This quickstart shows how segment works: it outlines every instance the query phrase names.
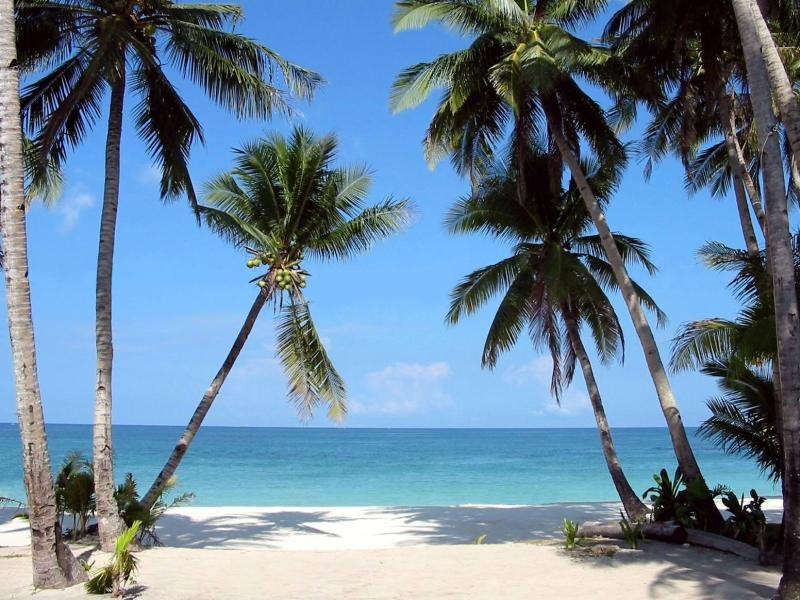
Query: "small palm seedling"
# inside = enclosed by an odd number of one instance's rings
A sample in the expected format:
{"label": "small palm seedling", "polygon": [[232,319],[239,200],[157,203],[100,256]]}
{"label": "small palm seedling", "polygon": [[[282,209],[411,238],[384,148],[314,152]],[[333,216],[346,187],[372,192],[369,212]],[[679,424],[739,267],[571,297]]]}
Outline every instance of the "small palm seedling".
{"label": "small palm seedling", "polygon": [[581,538],[578,536],[579,524],[569,519],[564,518],[563,523],[562,530],[565,537],[565,548],[568,550],[574,550],[579,544]]}
{"label": "small palm seedling", "polygon": [[621,510],[620,513],[621,519],[619,522],[624,538],[630,549],[639,549],[639,542],[643,537],[643,529],[645,523],[643,519],[629,520]]}
{"label": "small palm seedling", "polygon": [[484,545],[486,540],[488,536],[486,533],[482,533],[474,539],[472,543],[475,545]]}
{"label": "small palm seedling", "polygon": [[136,521],[116,539],[114,552],[108,564],[95,572],[85,584],[86,591],[91,594],[105,594],[111,592],[113,597],[123,597],[124,589],[129,582],[133,582],[133,578],[136,572],[138,560],[130,550],[130,545],[136,537],[141,525],[141,521]]}

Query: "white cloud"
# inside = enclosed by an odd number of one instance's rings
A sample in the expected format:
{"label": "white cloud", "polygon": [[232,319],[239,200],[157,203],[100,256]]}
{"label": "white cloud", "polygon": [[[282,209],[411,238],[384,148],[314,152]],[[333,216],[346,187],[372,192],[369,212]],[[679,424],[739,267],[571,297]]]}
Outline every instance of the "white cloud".
{"label": "white cloud", "polygon": [[447,362],[434,362],[429,364],[409,363],[395,363],[380,370],[369,373],[366,377],[366,385],[370,400],[354,399],[350,402],[350,410],[355,414],[403,414],[422,413],[434,408],[440,408],[451,404],[450,396],[442,389],[442,385],[452,372]]}
{"label": "white cloud", "polygon": [[162,175],[161,170],[156,166],[151,164],[149,165],[144,165],[138,170],[137,179],[139,183],[144,185],[153,186],[160,183]]}
{"label": "white cloud", "polygon": [[[535,384],[543,393],[543,398],[533,410],[533,414],[539,416],[549,415],[570,416],[578,415],[590,410],[591,406],[587,393],[571,386],[562,393],[560,404],[550,395],[550,384],[552,372],[552,359],[548,356],[540,356],[525,364],[512,366],[505,370],[502,377],[506,383],[516,385]],[[576,373],[577,383],[581,382],[580,373]]]}
{"label": "white cloud", "polygon": [[93,195],[83,190],[78,190],[65,196],[59,201],[57,211],[62,215],[62,230],[68,232],[73,230],[82,212],[93,205],[95,200]]}

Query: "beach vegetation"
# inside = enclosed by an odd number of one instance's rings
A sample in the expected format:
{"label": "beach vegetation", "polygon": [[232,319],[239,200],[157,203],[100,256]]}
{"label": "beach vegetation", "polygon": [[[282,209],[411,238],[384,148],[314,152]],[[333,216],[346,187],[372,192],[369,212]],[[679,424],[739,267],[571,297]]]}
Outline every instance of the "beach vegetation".
{"label": "beach vegetation", "polygon": [[136,521],[116,538],[113,554],[107,564],[94,572],[85,584],[86,591],[91,594],[104,594],[111,593],[113,597],[122,597],[128,584],[133,582],[138,566],[138,559],[133,553],[131,547],[138,534],[142,522]]}
{"label": "beach vegetation", "polygon": [[274,134],[248,143],[234,151],[234,167],[209,180],[204,191],[205,203],[197,207],[203,222],[222,238],[249,255],[247,267],[253,269],[258,261],[263,269],[249,280],[257,289],[254,301],[222,365],[214,377],[161,471],[140,503],[147,509],[152,507],[164,486],[174,474],[243,348],[263,307],[269,303],[277,314],[277,355],[288,381],[287,394],[302,419],[308,419],[319,405],[326,407],[329,418],[339,422],[346,416],[346,391],[344,381],[336,369],[315,326],[304,291],[311,266],[349,259],[368,250],[375,243],[403,229],[411,220],[412,206],[409,200],[389,197],[367,206],[371,182],[370,170],[365,165],[341,166],[334,164],[339,144],[335,135],[317,136],[305,128],[295,127],[288,135]]}
{"label": "beach vegetation", "polygon": [[62,520],[66,514],[72,515],[72,529],[67,532],[74,541],[86,536],[89,519],[94,513],[96,506],[94,488],[94,476],[91,462],[80,451],[71,451],[64,459],[60,468],[55,477],[55,488],[59,519]]}
{"label": "beach vegetation", "polygon": [[635,550],[639,548],[640,540],[643,539],[643,531],[646,521],[642,518],[631,520],[620,510],[620,520],[619,522],[624,538],[630,549],[634,549]]}
{"label": "beach vegetation", "polygon": [[753,489],[750,493],[749,501],[745,502],[744,494],[739,499],[734,492],[730,491],[723,495],[721,500],[730,515],[726,521],[727,534],[737,540],[757,546],[763,543],[763,538],[766,525],[766,518],[763,511],[762,506],[766,499],[762,497]]}
{"label": "beach vegetation", "polygon": [[488,536],[486,533],[482,533],[475,538],[472,543],[475,545],[484,545]]}
{"label": "beach vegetation", "polygon": [[145,507],[140,500],[137,484],[132,474],[127,472],[125,479],[117,488],[115,496],[120,514],[127,527],[132,527],[134,523],[139,523],[136,539],[142,545],[161,545],[156,533],[157,523],[167,510],[189,504],[194,498],[194,492],[184,492],[169,498],[168,493],[177,485],[177,477],[173,476],[165,485],[160,492],[156,500],[151,507]]}
{"label": "beach vegetation", "polygon": [[578,535],[580,524],[567,518],[564,518],[562,524],[562,532],[565,538],[564,543],[566,550],[573,550],[580,544],[581,539]]}

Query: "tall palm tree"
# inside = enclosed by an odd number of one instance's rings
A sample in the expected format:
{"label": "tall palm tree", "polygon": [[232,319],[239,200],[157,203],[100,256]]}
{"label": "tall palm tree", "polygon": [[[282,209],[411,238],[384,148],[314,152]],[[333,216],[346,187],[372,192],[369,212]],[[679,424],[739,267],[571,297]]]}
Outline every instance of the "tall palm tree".
{"label": "tall palm tree", "polygon": [[195,197],[188,171],[188,156],[194,141],[203,141],[202,127],[162,68],[168,64],[199,86],[218,104],[240,117],[268,118],[273,112],[290,110],[284,91],[274,85],[272,71],[280,71],[289,90],[305,98],[310,97],[320,78],[315,74],[291,64],[260,43],[227,29],[242,19],[241,9],[231,4],[184,4],[166,0],[131,1],[127,0],[18,0],[16,4],[20,63],[25,72],[47,72],[24,89],[22,101],[23,120],[42,156],[62,164],[70,147],[79,144],[97,121],[106,92],[110,91],[105,160],[105,175],[96,278],[96,339],[97,361],[93,445],[93,456],[97,496],[97,514],[102,549],[112,550],[116,536],[124,529],[114,500],[113,451],[111,432],[113,347],[112,340],[112,276],[120,176],[120,150],[124,109],[128,89],[138,99],[132,110],[136,127],[161,171],[161,198],[170,199],[186,194],[194,206]]}
{"label": "tall palm tree", "polygon": [[779,124],[775,115],[768,71],[761,51],[762,45],[753,17],[752,4],[747,0],[732,0],[736,15],[746,63],[751,102],[757,128],[759,145],[762,149],[762,175],[766,200],[767,234],[766,239],[773,285],[781,405],[780,412],[784,457],[783,503],[784,507],[784,553],[783,574],[779,588],[779,596],[784,599],[800,599],[800,320],[796,290],[795,269],[780,144],[778,134]]}
{"label": "tall palm tree", "polygon": [[58,517],[38,376],[28,270],[26,215],[27,208],[24,185],[25,175],[19,93],[13,0],[1,0],[0,5],[0,86],[0,170],[3,175],[0,179],[0,243],[5,281],[6,299],[23,463],[23,475],[26,492],[30,528],[34,587],[59,589],[86,579],[83,570],[64,542]]}
{"label": "tall palm tree", "polygon": [[[463,174],[474,174],[509,129],[517,168],[523,175],[518,182],[518,201],[525,202],[524,154],[529,141],[539,134],[546,136],[551,158],[549,180],[554,191],[558,189],[565,164],[592,219],[637,332],[680,466],[689,481],[702,476],[684,427],[672,388],[651,328],[604,213],[582,169],[580,155],[582,143],[596,155],[612,160],[624,157],[624,149],[612,131],[600,106],[578,85],[577,77],[603,86],[617,67],[606,49],[592,45],[570,34],[566,28],[596,14],[606,3],[602,0],[401,0],[396,3],[395,29],[399,31],[439,22],[471,38],[469,48],[440,56],[432,61],[411,66],[397,77],[391,97],[395,111],[417,106],[438,87],[444,91],[425,138],[426,153],[432,162],[448,154]],[[724,522],[709,493],[705,500],[710,528],[720,528]]]}
{"label": "tall palm tree", "polygon": [[[513,256],[469,273],[453,291],[447,321],[453,324],[478,310],[495,295],[501,295],[502,299],[484,344],[483,367],[494,368],[501,353],[512,347],[526,327],[535,348],[547,348],[553,363],[551,390],[558,402],[563,388],[571,382],[577,361],[581,368],[596,421],[606,465],[627,514],[633,519],[645,517],[647,509],[627,480],[616,451],[592,364],[582,339],[581,329],[585,327],[590,333],[601,361],[606,363],[623,354],[624,341],[619,320],[605,290],[619,290],[598,237],[588,233],[591,223],[575,185],[554,197],[548,182],[549,157],[540,149],[526,152],[527,201],[523,206],[516,201],[516,168],[496,164],[478,180],[470,196],[458,202],[448,213],[447,222],[450,231],[458,233],[481,232],[513,245]],[[637,239],[615,234],[616,243],[627,262],[636,262],[654,271],[644,244]],[[613,190],[613,170],[584,165],[592,185],[602,195]],[[640,298],[662,318],[662,314],[650,297],[637,286]]]}
{"label": "tall palm tree", "polygon": [[409,201],[388,199],[365,208],[365,201],[370,185],[370,173],[366,167],[336,167],[334,163],[338,140],[332,136],[316,137],[304,129],[296,127],[288,137],[277,135],[248,144],[235,151],[235,168],[212,179],[206,186],[205,195],[208,204],[199,208],[205,222],[223,238],[250,253],[248,267],[266,269],[251,281],[259,286],[257,296],[229,352],[205,393],[162,470],[143,499],[142,504],[149,509],[176,470],[231,370],[264,305],[271,301],[279,310],[277,329],[277,353],[288,379],[288,394],[302,417],[309,417],[315,405],[326,404],[330,418],[341,419],[345,414],[345,386],[329,357],[315,329],[303,291],[308,274],[304,260],[306,256],[323,262],[344,260],[367,250],[376,242],[403,228],[409,222],[411,207]]}

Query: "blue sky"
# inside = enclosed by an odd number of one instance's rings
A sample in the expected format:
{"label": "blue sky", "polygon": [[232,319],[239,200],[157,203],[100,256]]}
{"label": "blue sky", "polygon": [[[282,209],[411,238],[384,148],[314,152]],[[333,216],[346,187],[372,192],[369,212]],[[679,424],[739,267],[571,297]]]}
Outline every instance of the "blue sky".
{"label": "blue sky", "polygon": [[[246,20],[241,29],[294,61],[321,72],[328,82],[312,103],[299,105],[297,121],[317,132],[338,132],[343,163],[368,163],[374,170],[374,200],[390,195],[413,198],[419,211],[411,229],[377,246],[373,252],[344,264],[309,265],[314,275],[307,290],[317,325],[349,387],[350,411],[346,426],[592,427],[594,423],[579,373],[559,409],[548,396],[548,362],[524,340],[490,372],[480,370],[481,348],[494,305],[455,328],[443,325],[450,289],[465,274],[502,256],[504,248],[485,239],[449,236],[441,223],[448,205],[467,190],[446,162],[431,171],[423,159],[420,141],[434,104],[393,116],[388,109],[389,86],[400,69],[464,43],[439,27],[394,36],[390,24],[392,0],[244,1]],[[165,206],[158,200],[157,177],[128,120],[123,141],[123,168],[114,287],[114,420],[121,424],[184,424],[228,350],[255,295],[242,255],[196,224],[185,202]],[[85,144],[71,156],[64,196],[54,208],[33,207],[29,219],[32,292],[46,418],[49,422],[91,423],[94,379],[94,274],[103,173],[102,159],[105,125],[101,122]],[[613,228],[649,241],[660,272],[654,279],[633,271],[670,316],[667,328],[656,332],[665,358],[675,329],[688,319],[733,315],[737,309],[725,287],[726,276],[707,271],[696,259],[696,249],[709,239],[742,245],[733,199],[719,201],[702,194],[689,198],[683,190],[681,166],[671,158],[660,165],[646,182],[640,165],[633,161],[607,216]],[[299,423],[285,396],[285,381],[274,358],[272,315],[265,311],[206,422],[213,425],[291,426]],[[663,418],[624,304],[617,302],[628,340],[626,366],[596,367],[611,426],[662,426]],[[291,124],[279,118],[270,123],[238,122],[204,98],[190,83],[179,87],[204,125],[207,144],[193,151],[191,170],[197,186],[230,164],[230,148],[267,130],[286,130]],[[671,378],[686,422],[695,425],[705,416],[704,400],[715,391],[713,383],[694,373]],[[12,375],[8,345],[0,346],[0,421],[15,421]],[[328,425],[322,412],[310,425]]]}

